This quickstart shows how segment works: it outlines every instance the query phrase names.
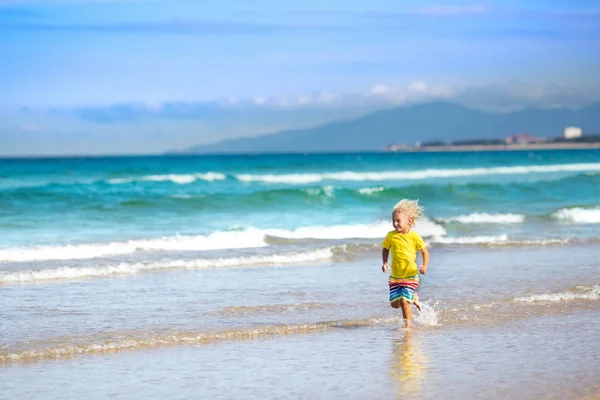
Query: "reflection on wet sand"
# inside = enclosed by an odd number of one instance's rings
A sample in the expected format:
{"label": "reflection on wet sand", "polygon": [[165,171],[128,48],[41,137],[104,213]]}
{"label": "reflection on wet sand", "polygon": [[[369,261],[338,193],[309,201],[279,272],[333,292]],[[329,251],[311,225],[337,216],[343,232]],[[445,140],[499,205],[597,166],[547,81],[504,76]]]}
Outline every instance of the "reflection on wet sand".
{"label": "reflection on wet sand", "polygon": [[420,397],[423,383],[424,383],[427,364],[427,360],[421,349],[421,341],[419,333],[415,332],[411,329],[401,329],[399,333],[399,337],[394,338],[392,345],[392,356],[390,362],[390,373],[396,385],[396,391],[399,398],[416,397]]}

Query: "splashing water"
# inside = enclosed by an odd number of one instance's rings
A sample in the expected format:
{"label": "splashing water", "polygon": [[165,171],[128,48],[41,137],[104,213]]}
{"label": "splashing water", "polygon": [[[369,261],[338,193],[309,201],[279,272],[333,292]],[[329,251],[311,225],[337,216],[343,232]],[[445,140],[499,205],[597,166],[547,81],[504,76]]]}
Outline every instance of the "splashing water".
{"label": "splashing water", "polygon": [[435,305],[430,305],[429,302],[421,302],[421,311],[416,313],[414,320],[415,323],[422,326],[427,326],[429,327],[434,326],[438,326],[438,315],[435,309]]}

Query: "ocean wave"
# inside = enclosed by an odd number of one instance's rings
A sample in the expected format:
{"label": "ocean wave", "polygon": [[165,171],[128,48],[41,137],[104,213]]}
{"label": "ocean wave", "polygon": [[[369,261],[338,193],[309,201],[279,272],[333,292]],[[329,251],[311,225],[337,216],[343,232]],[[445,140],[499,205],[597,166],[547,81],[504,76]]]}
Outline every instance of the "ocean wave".
{"label": "ocean wave", "polygon": [[[265,230],[265,233],[269,236],[288,239],[350,239],[354,238],[377,239],[383,239],[386,233],[393,229],[391,222],[383,221],[371,224],[344,225],[322,226],[315,226],[301,227],[294,230],[273,229]],[[438,236],[446,235],[446,230],[441,226],[426,218],[421,218],[413,229],[423,237]]]}
{"label": "ocean wave", "polygon": [[172,269],[187,269],[234,268],[260,265],[287,264],[294,264],[323,261],[330,259],[334,256],[334,247],[308,251],[269,255],[211,259],[177,260],[147,263],[123,263],[90,267],[62,267],[50,269],[18,271],[0,271],[0,285],[19,284],[55,280],[66,280],[105,277],[121,275],[131,275],[143,272]]}
{"label": "ocean wave", "polygon": [[386,189],[385,188],[380,186],[378,187],[366,188],[362,188],[358,190],[358,193],[365,195],[372,195],[376,193],[382,192]]}
{"label": "ocean wave", "polygon": [[317,197],[322,196],[326,197],[331,198],[335,196],[335,189],[333,186],[329,185],[321,188],[315,188],[301,189],[301,192],[306,192],[309,196],[313,196]]}
{"label": "ocean wave", "polygon": [[490,236],[483,235],[477,236],[453,237],[434,237],[429,240],[431,243],[444,244],[491,244],[504,243],[508,241],[508,237],[505,233],[504,235]]}
{"label": "ocean wave", "polygon": [[316,173],[311,174],[284,174],[280,175],[270,174],[257,175],[247,174],[241,174],[235,175],[236,179],[243,182],[251,182],[274,183],[301,184],[316,183],[324,180],[323,176],[327,174]]}
{"label": "ocean wave", "polygon": [[595,224],[600,223],[600,207],[595,208],[567,208],[561,209],[552,214],[552,218],[559,220],[567,221],[584,224]]}
{"label": "ocean wave", "polygon": [[515,298],[515,302],[531,303],[544,302],[555,302],[579,300],[596,300],[600,299],[600,283],[590,287],[579,286],[572,290],[556,293],[547,293]]}
{"label": "ocean wave", "polygon": [[103,335],[99,338],[89,337],[74,337],[56,338],[55,343],[59,340],[63,342],[50,347],[45,347],[43,343],[28,342],[29,348],[0,351],[0,364],[24,361],[33,361],[71,357],[79,355],[122,351],[174,346],[178,345],[212,343],[219,341],[242,340],[249,340],[273,336],[299,334],[305,334],[324,331],[335,328],[367,327],[380,325],[397,324],[401,322],[401,316],[388,316],[349,320],[325,321],[313,323],[287,324],[269,325],[210,332],[177,332],[133,335],[127,332],[114,333],[112,338]]}
{"label": "ocean wave", "polygon": [[432,178],[459,177],[489,175],[504,175],[557,172],[567,172],[600,171],[600,163],[578,163],[574,164],[539,165],[519,166],[491,167],[452,169],[432,169],[397,171],[363,172],[343,171],[339,172],[284,174],[238,174],[233,176],[238,180],[244,182],[258,182],[272,184],[306,184],[324,181],[376,181],[399,180],[416,180]]}
{"label": "ocean wave", "polygon": [[559,238],[529,239],[524,240],[516,239],[511,239],[505,234],[501,235],[490,235],[470,236],[448,237],[432,237],[427,241],[433,244],[452,245],[478,245],[490,247],[540,247],[565,245],[573,242],[588,243],[597,241],[597,239],[580,240],[569,238]]}
{"label": "ocean wave", "polygon": [[[188,236],[179,235],[149,239],[141,239],[118,242],[78,244],[66,244],[31,246],[0,249],[0,263],[37,261],[46,260],[67,260],[90,259],[131,254],[137,252],[160,251],[202,251],[264,247],[272,245],[286,244],[295,240],[336,240],[363,239],[381,241],[387,232],[393,230],[389,221],[379,221],[370,224],[307,226],[291,229],[279,229],[273,228],[261,229],[250,226],[233,227],[229,230],[214,232],[206,235]],[[570,239],[564,238],[546,238],[522,240],[509,239],[507,235],[488,235],[448,237],[444,227],[427,218],[421,218],[413,229],[429,243],[447,245],[485,245],[508,246],[535,246],[558,245],[568,243]],[[345,246],[358,246],[359,252],[363,251],[360,244],[345,243]],[[371,245],[365,245],[369,250]]]}
{"label": "ocean wave", "polygon": [[279,304],[250,305],[232,306],[217,310],[215,313],[228,316],[240,316],[242,317],[250,315],[278,314],[279,315],[287,313],[293,313],[312,310],[322,309],[332,307],[340,307],[336,304],[326,303],[308,302],[310,303]]}
{"label": "ocean wave", "polygon": [[0,250],[0,262],[23,262],[28,261],[51,260],[85,259],[128,254],[141,251],[158,251],[162,250],[179,251],[198,251],[243,248],[262,247],[267,246],[263,236],[255,228],[243,231],[220,231],[204,236],[185,236],[179,235],[154,239],[134,240],[119,242],[85,244],[49,245],[12,248]]}
{"label": "ocean wave", "polygon": [[118,178],[108,179],[107,182],[111,184],[122,184],[134,182],[148,181],[155,182],[161,182],[170,181],[179,184],[188,184],[200,180],[211,182],[220,180],[224,180],[227,178],[225,174],[212,172],[205,173],[183,174],[172,174],[150,175],[135,177]]}
{"label": "ocean wave", "polygon": [[444,219],[441,219],[441,221],[448,222],[457,222],[465,224],[510,224],[521,223],[525,220],[525,216],[520,214],[504,214],[472,213],[472,214],[456,216]]}
{"label": "ocean wave", "polygon": [[[179,235],[152,239],[132,240],[121,242],[36,246],[0,249],[0,263],[51,260],[86,259],[127,254],[144,251],[199,251],[263,247],[268,246],[267,239],[271,237],[290,239],[314,239],[329,240],[358,238],[371,239],[382,239],[391,228],[391,222],[381,221],[370,224],[343,225],[323,226],[307,226],[291,230],[281,229],[261,229],[253,227],[239,227],[234,230],[218,231],[205,236],[185,236]],[[424,237],[446,235],[446,229],[426,218],[417,221],[415,230]]]}
{"label": "ocean wave", "polygon": [[[195,173],[134,175],[119,177],[99,177],[61,178],[33,181],[15,180],[0,186],[0,195],[7,192],[11,195],[27,195],[31,192],[41,194],[58,190],[64,193],[64,188],[75,186],[82,187],[101,184],[120,185],[133,182],[170,182],[182,185],[190,184],[196,181],[215,182],[233,179],[243,182],[255,182],[299,185],[303,184],[318,183],[324,181],[385,181],[422,180],[430,178],[461,177],[487,175],[496,175],[563,172],[573,172],[578,174],[567,178],[560,176],[550,182],[546,178],[541,182],[537,181],[536,185],[542,184],[550,189],[563,183],[573,185],[573,179],[581,180],[584,184],[595,184],[600,177],[600,163],[578,163],[574,164],[490,167],[452,169],[438,169],[432,168],[420,170],[361,172],[353,171],[325,172],[284,174],[230,174],[223,172],[210,172]],[[364,188],[358,189],[358,194],[370,196],[382,191],[388,192],[395,189],[378,186],[371,188]],[[475,184],[463,183],[449,185],[453,187],[463,187],[470,184],[475,188],[493,187],[510,185],[510,183],[479,183]],[[427,190],[428,185],[418,185],[411,188],[415,190]],[[532,183],[524,182],[514,184],[529,187]],[[412,187],[405,187],[401,190],[409,189]]]}
{"label": "ocean wave", "polygon": [[496,243],[500,245],[513,246],[541,246],[539,247],[558,245],[565,245],[570,243],[575,240],[568,238],[547,238],[549,239],[525,240],[510,240],[500,243]]}

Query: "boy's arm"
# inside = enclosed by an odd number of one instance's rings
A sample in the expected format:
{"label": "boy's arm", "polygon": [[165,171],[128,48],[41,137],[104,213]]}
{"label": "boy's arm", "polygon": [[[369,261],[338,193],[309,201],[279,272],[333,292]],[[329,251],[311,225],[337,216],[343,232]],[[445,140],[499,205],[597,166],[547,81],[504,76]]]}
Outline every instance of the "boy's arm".
{"label": "boy's arm", "polygon": [[421,251],[423,262],[422,266],[420,268],[420,273],[422,274],[426,274],[428,268],[429,258],[429,253],[427,247],[423,247],[421,250]]}
{"label": "boy's arm", "polygon": [[385,273],[388,269],[389,268],[388,263],[388,258],[390,250],[384,247],[382,249],[382,260],[383,262],[382,267],[382,271]]}

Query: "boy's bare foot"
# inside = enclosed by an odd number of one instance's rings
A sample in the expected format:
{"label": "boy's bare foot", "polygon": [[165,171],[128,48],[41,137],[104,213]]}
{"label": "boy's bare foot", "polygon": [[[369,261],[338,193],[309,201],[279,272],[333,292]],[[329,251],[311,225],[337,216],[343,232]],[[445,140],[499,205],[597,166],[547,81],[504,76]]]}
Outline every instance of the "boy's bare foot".
{"label": "boy's bare foot", "polygon": [[415,306],[420,313],[421,311],[421,305],[418,299],[419,298],[415,298],[414,303]]}

